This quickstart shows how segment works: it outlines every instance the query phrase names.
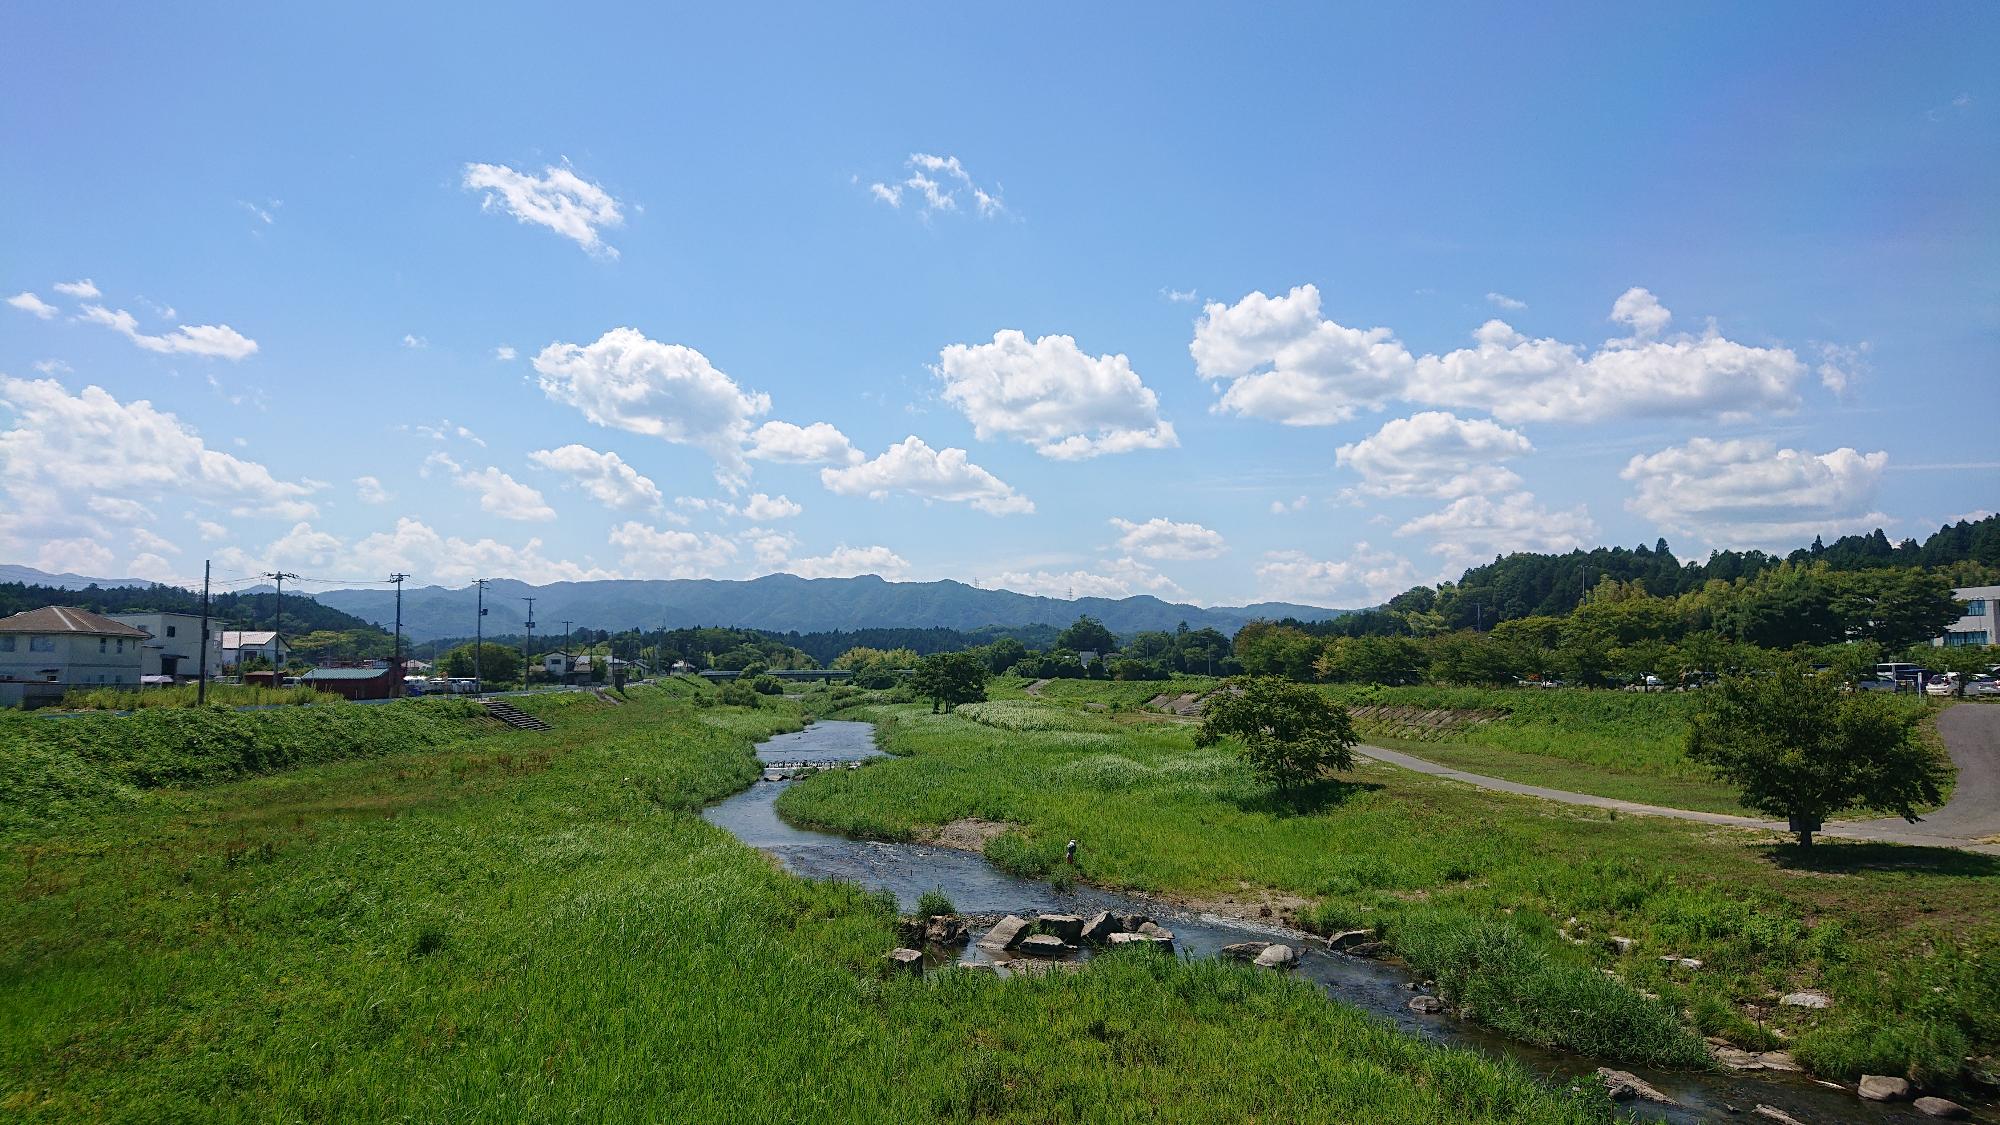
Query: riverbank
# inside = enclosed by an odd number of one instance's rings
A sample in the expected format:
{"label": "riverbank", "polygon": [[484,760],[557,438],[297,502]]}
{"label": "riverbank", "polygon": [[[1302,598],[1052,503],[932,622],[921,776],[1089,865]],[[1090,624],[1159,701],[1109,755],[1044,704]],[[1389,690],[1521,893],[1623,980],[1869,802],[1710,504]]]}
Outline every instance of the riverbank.
{"label": "riverbank", "polygon": [[757,710],[705,706],[639,688],[625,705],[569,704],[546,733],[479,726],[457,738],[197,787],[148,790],[144,800],[76,810],[58,830],[25,830],[0,848],[0,1027],[0,1106],[20,1121],[265,1120],[639,1121],[678,1120],[1471,1121],[1598,1122],[1610,1116],[1602,1095],[1553,1092],[1518,1068],[1426,1044],[1324,1000],[1310,985],[1227,966],[1120,954],[1083,973],[1001,981],[967,973],[912,980],[886,977],[880,957],[895,941],[893,907],[853,886],[796,880],[699,817],[706,803],[756,782],[751,742],[800,725],[799,708],[769,701]]}
{"label": "riverbank", "polygon": [[[1942,850],[1828,842],[1805,854],[1769,835],[1630,817],[1481,792],[1373,763],[1320,787],[1302,810],[1278,805],[1222,750],[1196,751],[1185,728],[1045,702],[1014,700],[935,718],[913,708],[880,708],[885,748],[905,759],[848,776],[811,779],[785,794],[779,809],[796,821],[884,839],[910,839],[965,818],[1020,826],[985,843],[985,855],[1018,873],[1038,877],[1059,869],[1064,842],[1079,839],[1078,877],[1103,886],[1195,900],[1291,896],[1308,901],[1296,917],[1312,930],[1376,927],[1425,970],[1444,970],[1464,952],[1424,938],[1439,919],[1504,919],[1514,959],[1621,979],[1631,994],[1657,994],[1696,1031],[1756,1051],[1786,1046],[1817,1073],[1851,1084],[1861,1073],[1903,1074],[1940,1088],[1971,1078],[2000,1043],[2000,860]],[[1523,1010],[1524,1031],[1561,1040],[1576,1022]],[[1786,1006],[1781,997],[1816,988],[1834,1000],[1826,1009]]]}

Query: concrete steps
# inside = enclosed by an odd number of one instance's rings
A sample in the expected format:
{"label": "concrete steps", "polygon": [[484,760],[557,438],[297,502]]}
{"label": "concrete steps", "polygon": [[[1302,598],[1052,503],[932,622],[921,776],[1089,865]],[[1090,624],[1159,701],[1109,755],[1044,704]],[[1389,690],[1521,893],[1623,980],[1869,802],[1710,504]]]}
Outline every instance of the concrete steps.
{"label": "concrete steps", "polygon": [[541,719],[524,712],[507,700],[489,699],[480,701],[488,715],[515,729],[546,731],[552,729],[550,725]]}

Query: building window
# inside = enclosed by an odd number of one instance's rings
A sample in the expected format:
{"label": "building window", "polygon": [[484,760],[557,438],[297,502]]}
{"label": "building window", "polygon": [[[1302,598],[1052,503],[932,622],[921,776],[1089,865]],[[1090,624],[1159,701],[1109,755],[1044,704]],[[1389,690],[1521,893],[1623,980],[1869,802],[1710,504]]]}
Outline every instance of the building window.
{"label": "building window", "polygon": [[124,641],[122,638],[117,640],[116,645],[116,652],[123,654],[124,649]]}
{"label": "building window", "polygon": [[0,652],[13,652],[17,650],[17,644],[16,637],[12,635],[0,636]]}
{"label": "building window", "polygon": [[177,634],[177,627],[173,625],[167,625],[165,628],[165,634],[167,638],[174,638]]}
{"label": "building window", "polygon": [[1972,631],[1950,631],[1945,636],[1945,647],[1985,646],[1989,644],[1989,633],[1984,630],[1974,630]]}
{"label": "building window", "polygon": [[100,644],[99,650],[101,654],[108,651],[108,639],[106,638],[100,637],[99,646]]}
{"label": "building window", "polygon": [[1988,606],[1986,598],[1968,600],[1965,616],[1986,616]]}
{"label": "building window", "polygon": [[51,636],[30,636],[28,648],[30,652],[55,652],[55,638]]}

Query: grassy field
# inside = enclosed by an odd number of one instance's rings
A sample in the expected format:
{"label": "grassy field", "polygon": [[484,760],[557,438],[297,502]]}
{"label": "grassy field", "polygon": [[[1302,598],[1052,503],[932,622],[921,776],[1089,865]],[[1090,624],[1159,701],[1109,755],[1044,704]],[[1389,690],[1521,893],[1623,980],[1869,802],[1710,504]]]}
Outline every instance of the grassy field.
{"label": "grassy field", "polygon": [[[351,709],[431,728],[393,747],[335,738],[315,748],[275,725],[248,744],[291,740],[300,757],[251,756],[207,725],[66,728],[95,738],[27,749],[34,728],[0,727],[9,776],[50,792],[53,772],[120,779],[117,793],[34,815],[18,814],[0,852],[0,1111],[16,1121],[882,1121],[1604,1121],[1604,1102],[1550,1091],[1515,1069],[1397,1035],[1277,974],[1135,952],[1104,957],[1086,972],[1002,981],[976,973],[885,979],[879,959],[893,941],[892,906],[848,886],[798,881],[698,818],[699,807],[755,778],[752,740],[797,725],[797,707],[699,708],[680,689],[637,689],[622,707],[575,695],[535,698],[557,729],[519,733],[437,707],[295,709],[334,718]],[[132,761],[207,764],[160,789],[136,780]]]}
{"label": "grassy field", "polygon": [[[1571,689],[1553,690],[1323,685],[1317,690],[1357,711],[1356,729],[1366,742],[1415,754],[1451,767],[1529,784],[1691,810],[1743,814],[1734,789],[1714,781],[1706,769],[1685,758],[1684,742],[1696,696],[1685,693],[1642,693]],[[1041,700],[1076,705],[1095,703],[1116,714],[1136,711],[1155,695],[1209,691],[1221,681],[1200,677],[1181,677],[1165,682],[1050,681],[1036,694]],[[1487,721],[1446,721],[1433,730],[1403,718],[1370,716],[1364,709],[1380,706],[1409,717],[1442,711],[1487,717]],[[1007,677],[995,682],[994,699],[1020,699],[1027,681]],[[1901,701],[1915,711],[1936,710],[1920,697],[1908,696]]]}
{"label": "grassy field", "polygon": [[[1186,727],[1054,703],[1006,700],[933,717],[920,708],[876,708],[887,748],[906,759],[861,772],[820,775],[787,791],[778,806],[787,817],[860,835],[900,839],[965,816],[1020,825],[987,845],[987,856],[1024,875],[1055,872],[1065,840],[1079,839],[1081,877],[1095,883],[1197,899],[1275,892],[1308,900],[1298,911],[1312,928],[1378,927],[1417,968],[1458,986],[1483,1019],[1534,1042],[1669,1060],[1686,1051],[1688,1036],[1662,1028],[1656,1016],[1757,1049],[1788,1043],[1819,1074],[1850,1079],[1864,1071],[1950,1083],[1970,1056],[1993,1055],[2000,1037],[2000,860],[1958,852],[1827,842],[1805,853],[1768,836],[1512,798],[1373,764],[1320,787],[1302,810],[1277,803],[1224,748],[1196,750]],[[1825,989],[1837,1003],[1824,1013],[1774,1006],[1777,995],[1807,986]],[[1698,972],[1662,963],[1665,956],[1701,958]],[[1612,952],[1612,935],[1635,939],[1630,954]],[[1658,1007],[1639,1002],[1638,989],[1663,997]],[[1605,990],[1608,969],[1629,987]]]}
{"label": "grassy field", "polygon": [[[58,709],[119,711],[164,708],[183,708],[195,706],[200,692],[196,685],[178,685],[139,689],[119,689],[103,688],[67,692],[62,699]],[[275,688],[247,685],[211,683],[208,688],[207,703],[221,706],[262,706],[307,705],[342,701],[340,696],[305,686]]]}

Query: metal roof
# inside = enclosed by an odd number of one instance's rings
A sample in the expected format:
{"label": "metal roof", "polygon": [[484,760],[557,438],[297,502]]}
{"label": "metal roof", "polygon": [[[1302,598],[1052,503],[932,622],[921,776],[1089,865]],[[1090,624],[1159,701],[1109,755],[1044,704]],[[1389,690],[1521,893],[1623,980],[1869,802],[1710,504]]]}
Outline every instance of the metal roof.
{"label": "metal roof", "polygon": [[149,635],[142,630],[83,609],[51,606],[31,610],[0,619],[0,633],[19,634],[71,634],[146,639]]}
{"label": "metal roof", "polygon": [[306,673],[300,678],[306,680],[357,680],[378,678],[389,675],[390,670],[386,668],[319,668]]}

